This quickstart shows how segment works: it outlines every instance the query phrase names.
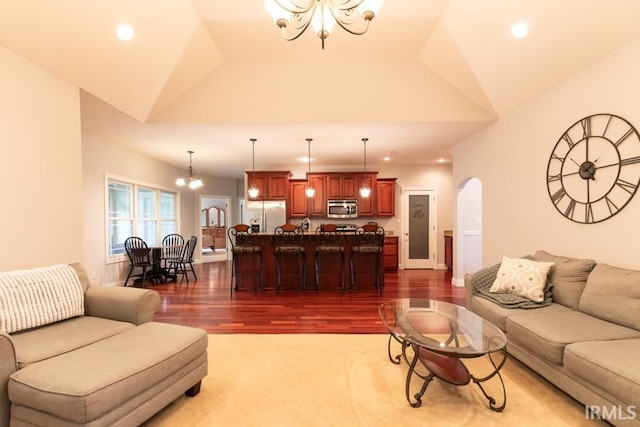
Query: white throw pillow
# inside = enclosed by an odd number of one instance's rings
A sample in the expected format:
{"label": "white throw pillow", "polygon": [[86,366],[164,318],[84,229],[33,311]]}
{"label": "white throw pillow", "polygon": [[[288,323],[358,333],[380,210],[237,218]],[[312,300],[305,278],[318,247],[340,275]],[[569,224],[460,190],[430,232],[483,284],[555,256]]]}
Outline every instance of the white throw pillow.
{"label": "white throw pillow", "polygon": [[539,262],[525,259],[515,258],[510,258],[505,256],[498,271],[497,276],[490,290],[493,293],[510,293],[522,296],[536,302],[540,302],[544,301],[544,292],[549,271],[554,264],[551,262]]}

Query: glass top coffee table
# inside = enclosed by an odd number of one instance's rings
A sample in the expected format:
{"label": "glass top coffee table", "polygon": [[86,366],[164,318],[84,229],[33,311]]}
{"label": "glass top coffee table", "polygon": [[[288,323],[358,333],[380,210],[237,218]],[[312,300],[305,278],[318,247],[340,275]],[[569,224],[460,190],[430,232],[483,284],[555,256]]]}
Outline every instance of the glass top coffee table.
{"label": "glass top coffee table", "polygon": [[[463,307],[453,304],[430,299],[402,298],[388,301],[380,305],[378,310],[380,318],[390,334],[388,345],[388,356],[392,363],[400,364],[403,358],[409,365],[405,387],[406,400],[414,407],[421,407],[423,394],[434,377],[455,385],[477,384],[489,402],[489,408],[500,413],[506,407],[506,392],[500,371],[506,360],[506,336],[499,328]],[[481,377],[473,376],[462,360],[466,358],[477,358],[487,356],[494,369],[489,374]],[[502,403],[498,405],[495,399],[488,394],[482,383],[495,377],[499,378],[503,393]],[[415,376],[424,381],[418,393],[411,398],[411,381]],[[401,344],[401,353],[393,357],[391,349],[392,339]],[[427,370],[417,369],[418,361]],[[501,356],[496,357],[495,352]]]}

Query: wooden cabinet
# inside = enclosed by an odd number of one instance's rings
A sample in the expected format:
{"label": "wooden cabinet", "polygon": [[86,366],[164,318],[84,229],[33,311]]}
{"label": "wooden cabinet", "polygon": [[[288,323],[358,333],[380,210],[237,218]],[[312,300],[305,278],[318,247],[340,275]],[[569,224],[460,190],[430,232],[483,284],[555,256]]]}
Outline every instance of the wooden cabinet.
{"label": "wooden cabinet", "polygon": [[305,193],[307,182],[306,180],[297,179],[295,180],[290,180],[289,184],[290,186],[288,204],[287,202],[288,217],[293,218],[303,218],[308,216],[308,199]]}
{"label": "wooden cabinet", "polygon": [[358,217],[372,217],[376,215],[376,207],[377,209],[376,200],[376,181],[377,183],[376,174],[367,173],[366,177],[360,175],[360,179],[356,179],[356,184],[359,189],[363,185],[367,185],[372,190],[370,196],[366,198],[360,196],[359,191],[356,198],[358,202]]}
{"label": "wooden cabinet", "polygon": [[309,216],[326,216],[327,212],[327,202],[326,204],[327,197],[326,192],[327,174],[308,174],[309,185],[315,189],[315,194],[309,201]]}
{"label": "wooden cabinet", "polygon": [[356,179],[355,175],[351,173],[331,173],[327,175],[327,199],[355,199],[357,194]]}
{"label": "wooden cabinet", "polygon": [[246,172],[247,176],[247,189],[253,184],[259,189],[259,195],[255,198],[250,198],[247,193],[247,200],[281,200],[286,199],[289,193],[289,171],[258,171],[254,172]]}
{"label": "wooden cabinet", "polygon": [[377,181],[376,195],[377,203],[377,215],[383,217],[391,217],[395,216],[395,184],[396,178],[378,178]]}
{"label": "wooden cabinet", "polygon": [[445,264],[448,270],[452,270],[453,266],[453,237],[451,231],[445,231],[444,236],[444,250]]}
{"label": "wooden cabinet", "polygon": [[322,174],[310,174],[308,180],[309,185],[315,189],[315,193],[314,197],[310,198],[306,196],[307,180],[302,179],[290,180],[289,185],[288,214],[290,218],[302,218],[316,216],[326,216],[326,175]]}
{"label": "wooden cabinet", "polygon": [[398,269],[399,258],[398,257],[398,236],[385,236],[384,240],[383,253],[383,265],[385,271],[396,272]]}

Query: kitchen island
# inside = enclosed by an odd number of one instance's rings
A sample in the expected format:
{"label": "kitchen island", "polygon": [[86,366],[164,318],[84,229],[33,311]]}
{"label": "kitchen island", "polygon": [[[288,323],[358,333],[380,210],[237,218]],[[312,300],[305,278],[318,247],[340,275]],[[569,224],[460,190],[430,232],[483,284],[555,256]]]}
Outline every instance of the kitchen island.
{"label": "kitchen island", "polygon": [[[314,263],[316,248],[321,242],[320,234],[311,232],[303,234],[302,245],[304,247],[306,272],[305,289],[312,292],[316,289],[321,290],[341,291],[340,280],[340,258],[339,253],[331,254],[322,254],[319,261],[322,273],[318,284],[316,280]],[[266,291],[276,290],[277,281],[276,258],[276,236],[272,233],[253,233],[253,244],[261,247],[264,263],[264,285]],[[362,254],[354,259],[358,275],[358,291],[375,291],[374,258],[376,254]],[[253,263],[258,260],[243,256],[239,263],[238,268],[241,277],[238,288],[240,290],[253,290],[259,277],[252,274]],[[352,249],[356,240],[356,235],[352,232],[345,232],[343,241],[344,253],[344,286],[347,291],[351,290],[352,284],[350,270],[350,262],[352,255]],[[285,274],[282,279],[281,290],[294,290],[300,291],[300,282],[296,277],[290,274]],[[295,256],[283,257],[283,270],[289,273],[298,271],[298,262]],[[381,266],[379,273],[380,286],[384,288],[384,270],[381,259]]]}

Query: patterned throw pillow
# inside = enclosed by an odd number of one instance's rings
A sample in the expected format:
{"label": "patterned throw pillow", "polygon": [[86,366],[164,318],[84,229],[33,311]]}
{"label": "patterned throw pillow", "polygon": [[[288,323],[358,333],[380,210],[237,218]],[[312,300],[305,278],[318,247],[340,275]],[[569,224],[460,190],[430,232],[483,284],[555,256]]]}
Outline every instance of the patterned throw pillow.
{"label": "patterned throw pillow", "polygon": [[544,299],[544,292],[547,280],[547,276],[554,263],[550,262],[538,262],[526,259],[503,257],[496,279],[490,289],[491,293],[510,293],[520,295],[536,302],[542,302]]}

